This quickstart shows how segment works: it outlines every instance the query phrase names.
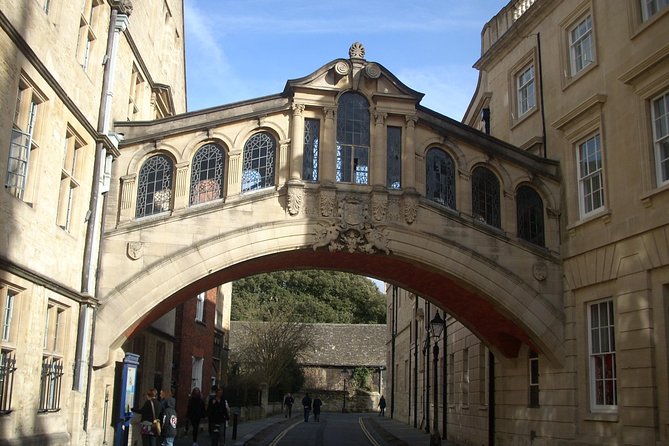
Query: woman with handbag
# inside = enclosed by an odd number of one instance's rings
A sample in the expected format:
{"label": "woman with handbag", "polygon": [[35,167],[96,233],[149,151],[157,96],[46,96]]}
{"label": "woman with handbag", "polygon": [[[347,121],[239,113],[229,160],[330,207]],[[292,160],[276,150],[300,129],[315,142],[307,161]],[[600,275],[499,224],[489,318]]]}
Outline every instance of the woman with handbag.
{"label": "woman with handbag", "polygon": [[142,446],[158,446],[158,440],[160,437],[160,421],[162,418],[162,406],[156,398],[158,393],[156,389],[152,388],[146,392],[146,400],[144,404],[140,409],[134,408],[132,410],[133,412],[141,414],[140,426],[142,441]]}

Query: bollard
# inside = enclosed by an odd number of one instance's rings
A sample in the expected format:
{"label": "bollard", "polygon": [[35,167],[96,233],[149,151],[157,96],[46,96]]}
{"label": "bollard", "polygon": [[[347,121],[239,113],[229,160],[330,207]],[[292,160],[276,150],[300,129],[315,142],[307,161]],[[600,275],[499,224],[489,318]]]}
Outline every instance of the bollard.
{"label": "bollard", "polygon": [[238,415],[237,413],[233,413],[233,423],[232,436],[232,440],[236,440],[237,438],[237,431],[238,419]]}

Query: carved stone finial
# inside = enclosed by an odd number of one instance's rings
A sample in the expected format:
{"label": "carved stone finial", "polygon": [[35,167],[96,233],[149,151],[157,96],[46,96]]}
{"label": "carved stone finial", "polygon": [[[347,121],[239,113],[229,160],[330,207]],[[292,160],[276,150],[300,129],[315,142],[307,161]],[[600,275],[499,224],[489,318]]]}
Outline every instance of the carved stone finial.
{"label": "carved stone finial", "polygon": [[351,45],[351,46],[349,50],[349,56],[351,59],[356,58],[360,59],[364,59],[365,55],[365,50],[363,46],[360,42],[356,42]]}

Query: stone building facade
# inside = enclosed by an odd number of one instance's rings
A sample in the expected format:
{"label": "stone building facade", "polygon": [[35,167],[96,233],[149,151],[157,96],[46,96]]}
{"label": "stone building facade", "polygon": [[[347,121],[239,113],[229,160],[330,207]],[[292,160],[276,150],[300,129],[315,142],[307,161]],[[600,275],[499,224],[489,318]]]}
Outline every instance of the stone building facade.
{"label": "stone building facade", "polygon": [[[537,155],[560,161],[562,179],[559,214],[559,253],[563,269],[564,359],[558,363],[524,345],[514,361],[494,355],[494,404],[490,406],[490,355],[473,326],[450,318],[439,369],[439,385],[447,388],[447,405],[441,397],[438,410],[448,438],[466,444],[552,444],[669,445],[669,142],[669,6],[661,1],[524,0],[511,2],[483,27],[481,57],[474,65],[479,71],[479,83],[463,122]],[[394,302],[389,290],[389,318],[397,307],[397,345],[405,345],[412,325],[418,321],[417,338],[411,345],[419,351],[403,348],[395,357],[396,415],[410,423],[422,420],[421,345],[425,321],[434,316],[422,310],[424,302],[414,294],[398,290]],[[555,210],[549,209],[530,225],[543,224]],[[416,372],[418,377],[418,392],[408,390]],[[408,399],[419,399],[417,415]]]}
{"label": "stone building facade", "polygon": [[112,159],[118,155],[118,135],[111,130],[114,120],[154,119],[186,111],[182,1],[172,0],[131,2],[124,0],[46,1],[1,0],[0,5],[0,108],[0,170],[4,186],[0,198],[0,301],[2,329],[0,345],[0,444],[27,445],[48,443],[54,445],[101,444],[104,431],[111,432],[110,420],[102,420],[113,398],[113,385],[95,381],[91,360],[97,303],[97,270],[103,205],[110,181]]}

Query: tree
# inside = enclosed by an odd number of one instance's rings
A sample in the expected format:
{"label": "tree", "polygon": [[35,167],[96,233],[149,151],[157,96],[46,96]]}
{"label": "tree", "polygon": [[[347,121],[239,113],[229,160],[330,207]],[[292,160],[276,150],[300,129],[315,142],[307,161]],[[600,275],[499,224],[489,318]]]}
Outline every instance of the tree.
{"label": "tree", "polygon": [[271,311],[291,312],[295,317],[296,321],[310,323],[385,323],[386,302],[385,297],[371,281],[359,275],[334,271],[318,270],[306,270],[304,271],[283,271],[256,275],[236,281],[233,285],[231,319],[236,320],[248,320],[261,321]]}
{"label": "tree", "polygon": [[296,390],[302,385],[303,377],[298,361],[301,354],[312,345],[308,325],[293,321],[293,316],[290,312],[269,311],[265,316],[265,322],[254,321],[243,327],[239,336],[243,341],[231,358],[231,364],[235,374],[241,384],[255,386],[265,383],[271,388],[281,387],[286,391]]}

